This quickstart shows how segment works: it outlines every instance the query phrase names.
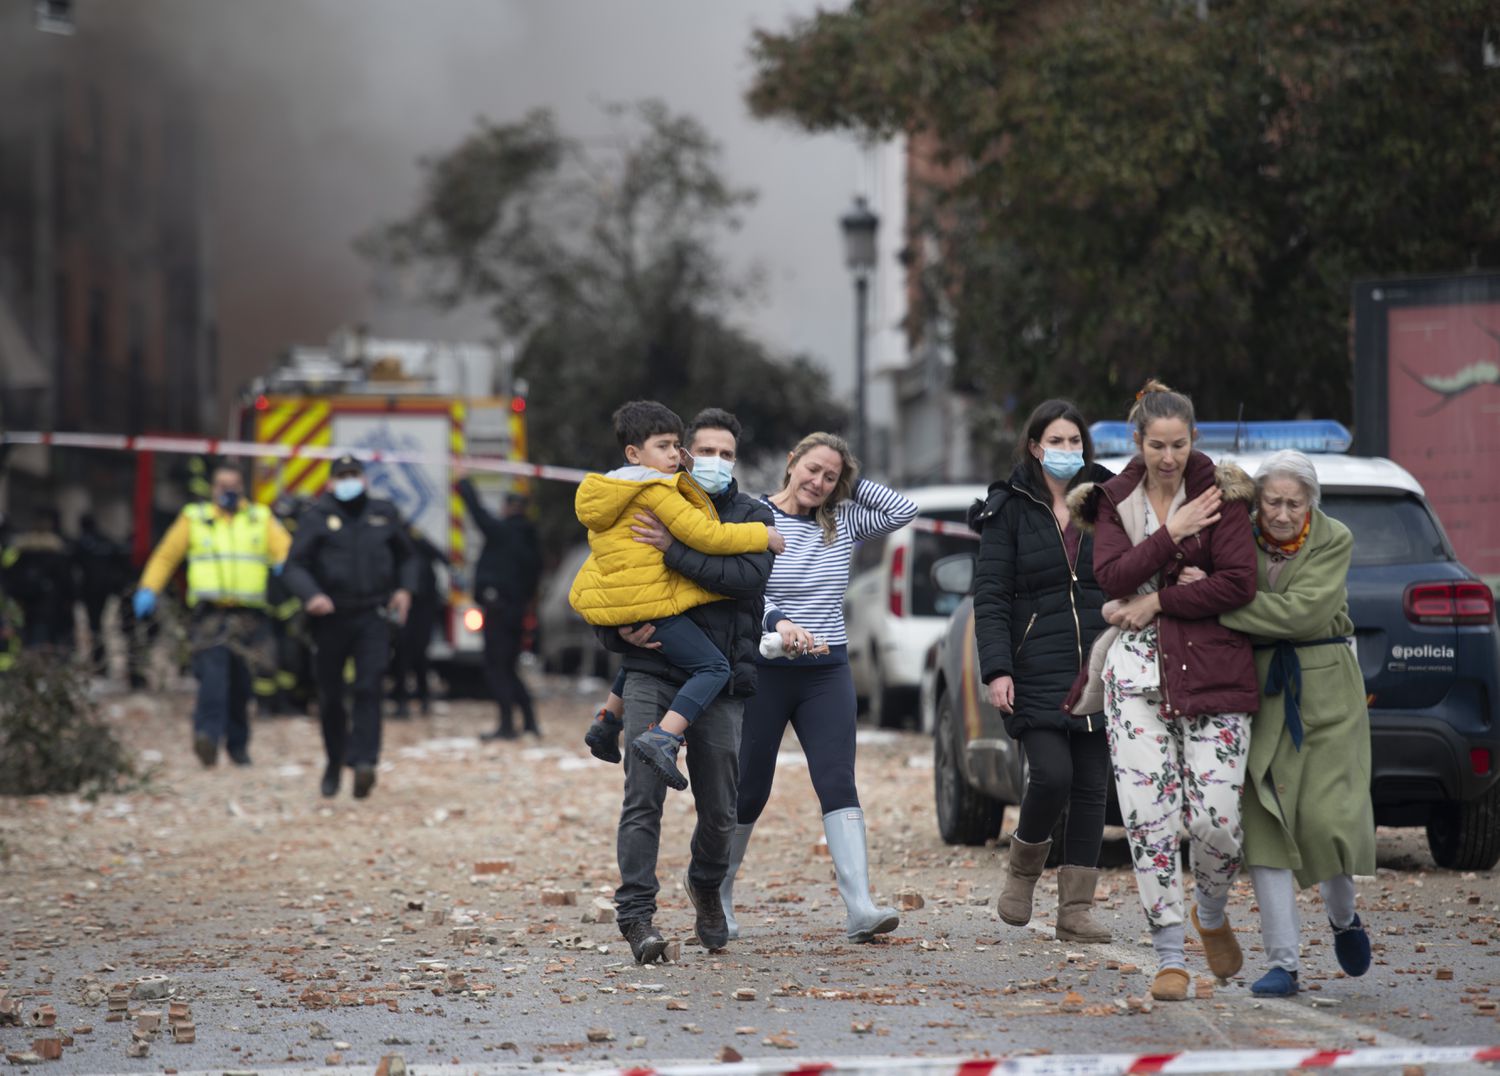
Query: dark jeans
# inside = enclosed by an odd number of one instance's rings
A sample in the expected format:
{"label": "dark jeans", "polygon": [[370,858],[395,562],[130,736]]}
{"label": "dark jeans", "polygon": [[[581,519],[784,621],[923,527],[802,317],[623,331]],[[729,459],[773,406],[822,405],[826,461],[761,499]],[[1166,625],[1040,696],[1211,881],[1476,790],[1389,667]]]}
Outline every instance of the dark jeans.
{"label": "dark jeans", "polygon": [[525,730],[533,732],[538,730],[531,696],[517,669],[523,635],[523,615],[507,606],[486,606],[484,610],[483,641],[485,662],[492,692],[499,708],[499,728],[506,733],[514,733],[513,710],[520,707]]}
{"label": "dark jeans", "polygon": [[[321,726],[329,765],[373,765],[378,761],[381,737],[381,687],[389,650],[389,629],[387,621],[374,610],[362,612],[335,613],[311,618],[311,629],[316,652],[314,666],[319,693]],[[352,727],[345,706],[344,665],[352,657],[354,665]]]}
{"label": "dark jeans", "polygon": [[1111,768],[1108,741],[1103,732],[1068,732],[1060,730],[1036,729],[1020,733],[1020,743],[1027,761],[1028,775],[1016,831],[1017,838],[1029,844],[1049,840],[1060,817],[1067,810],[1062,864],[1092,868],[1098,864]]}
{"label": "dark jeans", "polygon": [[438,610],[436,599],[423,597],[413,600],[407,620],[401,628],[392,654],[391,671],[393,682],[392,698],[399,703],[405,703],[408,698],[408,675],[415,677],[415,696],[425,707],[429,700],[428,676],[429,672],[428,654]]}
{"label": "dark jeans", "polygon": [[669,707],[691,724],[722,691],[729,681],[731,671],[728,661],[696,623],[686,616],[678,615],[650,621],[654,628],[652,641],[661,643],[659,653],[676,668],[687,674],[688,678],[679,688]]}
{"label": "dark jeans", "polygon": [[245,659],[227,646],[215,646],[200,651],[192,656],[192,669],[200,684],[193,714],[195,736],[209,737],[217,744],[223,742],[231,753],[237,754],[247,749],[250,732],[248,706],[251,695],[251,674]]}
{"label": "dark jeans", "polygon": [[761,665],[758,669],[758,688],[746,705],[740,749],[741,778],[738,796],[737,819],[742,825],[756,822],[770,795],[776,767],[776,759],[787,725],[791,723],[807,760],[810,775],[823,814],[860,806],[855,780],[856,697],[848,664],[823,667]]}
{"label": "dark jeans", "polygon": [[[696,887],[717,889],[727,872],[731,838],[734,831],[739,742],[743,705],[739,698],[721,696],[713,701],[686,731],[686,765],[695,807],[696,821],[690,845],[689,881]],[[656,912],[657,872],[663,808],[669,790],[659,776],[627,750],[624,760],[624,797],[617,834],[617,856],[621,880],[615,894],[617,917],[622,929],[631,922],[651,919]],[[660,719],[678,690],[670,681],[641,672],[628,672],[624,687],[624,737],[631,740]]]}

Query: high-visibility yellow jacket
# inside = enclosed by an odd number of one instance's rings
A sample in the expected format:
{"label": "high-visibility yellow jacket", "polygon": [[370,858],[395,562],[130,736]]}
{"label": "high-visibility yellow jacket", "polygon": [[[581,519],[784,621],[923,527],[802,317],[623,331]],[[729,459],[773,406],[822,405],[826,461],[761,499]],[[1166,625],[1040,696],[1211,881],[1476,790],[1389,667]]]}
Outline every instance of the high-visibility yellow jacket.
{"label": "high-visibility yellow jacket", "polygon": [[142,575],[141,587],[160,592],[184,558],[188,565],[188,606],[204,603],[260,608],[266,606],[266,586],[270,567],[284,562],[290,547],[290,536],[268,509],[258,504],[242,504],[234,514],[204,502],[186,506],[151,556]]}
{"label": "high-visibility yellow jacket", "polygon": [[710,498],[684,473],[668,474],[633,466],[605,474],[589,474],[579,486],[575,499],[575,512],[587,529],[591,552],[572,584],[569,597],[572,607],[589,623],[602,626],[617,626],[670,616],[722,598],[664,566],[663,553],[650,545],[635,541],[631,528],[639,511],[654,514],[677,540],[702,553],[713,555],[736,555],[766,551],[769,531],[764,523],[721,523]]}

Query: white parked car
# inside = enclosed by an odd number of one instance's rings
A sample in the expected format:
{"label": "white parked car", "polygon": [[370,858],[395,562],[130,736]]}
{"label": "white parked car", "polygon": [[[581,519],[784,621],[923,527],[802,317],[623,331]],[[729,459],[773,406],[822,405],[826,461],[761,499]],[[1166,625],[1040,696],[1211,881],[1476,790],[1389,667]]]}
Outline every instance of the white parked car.
{"label": "white parked car", "polygon": [[918,505],[918,520],[894,534],[859,544],[854,553],[845,607],[849,660],[857,696],[877,727],[920,723],[918,699],[926,653],[941,634],[960,597],[936,588],[930,575],[933,563],[951,554],[977,551],[977,538],[966,528],[965,519],[972,502],[985,496],[985,484],[965,484],[924,487],[902,491]]}

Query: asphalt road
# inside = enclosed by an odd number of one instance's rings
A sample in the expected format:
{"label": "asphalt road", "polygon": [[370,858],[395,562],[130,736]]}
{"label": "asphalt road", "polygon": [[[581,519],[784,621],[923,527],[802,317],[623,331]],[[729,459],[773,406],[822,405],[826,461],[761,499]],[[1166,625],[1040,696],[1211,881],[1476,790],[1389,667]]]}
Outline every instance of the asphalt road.
{"label": "asphalt road", "polygon": [[[481,746],[474,736],[493,719],[487,706],[460,702],[428,719],[386,723],[385,764],[369,801],[318,797],[321,747],[311,719],[258,721],[251,768],[203,770],[188,752],[188,694],[106,697],[114,723],[158,770],[144,790],[100,798],[0,799],[0,985],[26,1014],[47,1003],[57,1011],[55,1028],[0,1027],[3,1052],[24,1052],[39,1034],[66,1033],[73,1040],[41,1071],[63,1073],[372,1068],[384,1054],[400,1054],[409,1066],[556,1068],[658,1065],[737,1055],[793,1062],[822,1057],[1124,1052],[1500,1043],[1500,891],[1495,875],[1437,871],[1419,831],[1381,831],[1378,877],[1361,882],[1361,911],[1375,936],[1376,966],[1361,980],[1341,976],[1315,893],[1304,901],[1304,992],[1293,1000],[1254,1000],[1247,986],[1263,969],[1248,883],[1239,885],[1229,912],[1248,954],[1243,977],[1216,985],[1192,948],[1197,996],[1183,1004],[1142,1004],[1154,966],[1130,875],[1111,870],[1104,910],[1116,940],[1105,946],[1064,946],[1050,935],[1056,887],[1046,874],[1031,927],[1007,928],[993,916],[1005,848],[947,848],[932,820],[930,743],[918,734],[862,733],[858,775],[869,822],[873,881],[881,899],[911,902],[898,932],[871,946],[848,944],[817,809],[794,738],[787,739],[771,805],[755,833],[738,890],[743,939],[714,955],[691,943],[691,911],[678,885],[693,819],[690,794],[672,794],[667,810],[658,926],[683,943],[678,963],[637,967],[612,922],[585,922],[616,881],[612,843],[621,771],[588,758],[580,737],[603,685],[556,684],[541,710],[546,739]],[[137,1010],[166,1012],[170,1000],[188,1003],[197,1036],[187,1045],[157,1034],[138,1058],[127,1054]],[[170,998],[129,1001],[123,1019],[110,1022],[109,987],[166,974]]]}

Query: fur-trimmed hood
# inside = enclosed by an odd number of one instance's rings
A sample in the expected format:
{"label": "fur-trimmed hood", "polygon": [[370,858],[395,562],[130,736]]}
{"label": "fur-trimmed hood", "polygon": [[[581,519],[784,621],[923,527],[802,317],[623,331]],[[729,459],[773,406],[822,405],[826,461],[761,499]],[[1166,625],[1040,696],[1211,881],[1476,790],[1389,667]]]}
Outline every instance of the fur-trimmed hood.
{"label": "fur-trimmed hood", "polygon": [[[1050,494],[1044,489],[1039,491],[1033,488],[1029,468],[1019,464],[1013,471],[1009,479],[996,481],[989,486],[985,498],[974,501],[966,515],[967,525],[977,533],[982,531],[987,521],[998,513],[1003,504],[1013,495],[1022,494],[1043,505],[1050,503]],[[1113,472],[1097,463],[1087,464],[1082,476],[1085,480],[1067,494],[1070,505],[1076,490],[1092,487],[1115,477]]]}
{"label": "fur-trimmed hood", "polygon": [[[1226,501],[1241,501],[1253,505],[1256,488],[1253,478],[1233,461],[1225,460],[1216,464],[1204,453],[1194,451],[1189,458],[1184,477],[1187,498],[1192,499],[1214,484],[1219,487]],[[1119,475],[1107,482],[1081,484],[1068,493],[1067,502],[1074,525],[1085,531],[1092,531],[1097,519],[1099,496],[1108,496],[1116,506],[1145,480],[1145,464],[1138,454]]]}

